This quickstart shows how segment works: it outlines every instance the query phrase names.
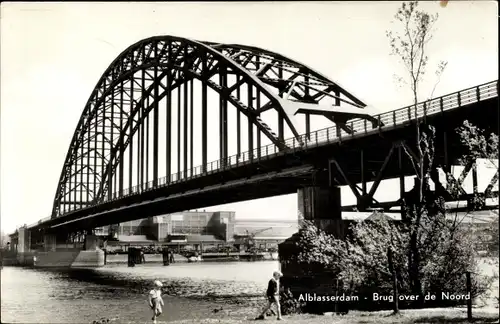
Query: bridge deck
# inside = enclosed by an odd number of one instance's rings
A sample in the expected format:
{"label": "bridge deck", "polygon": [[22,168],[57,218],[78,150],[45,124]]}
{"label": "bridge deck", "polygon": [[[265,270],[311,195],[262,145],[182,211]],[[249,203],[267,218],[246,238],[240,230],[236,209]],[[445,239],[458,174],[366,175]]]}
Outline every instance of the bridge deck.
{"label": "bridge deck", "polygon": [[[415,125],[417,120],[426,120],[436,126],[438,130],[436,140],[437,152],[443,152],[444,139],[443,134],[448,133],[448,146],[459,142],[454,138],[455,130],[465,118],[480,127],[498,133],[498,125],[490,120],[498,120],[498,82],[495,81],[411,106],[380,114],[374,117],[381,123],[376,127],[365,120],[354,120],[348,124],[354,132],[350,135],[334,126],[313,132],[308,136],[304,135],[284,141],[288,148],[280,151],[276,145],[271,144],[243,154],[216,161],[185,171],[112,194],[110,199],[105,198],[97,204],[77,209],[55,219],[45,218],[30,227],[47,227],[64,225],[94,227],[108,224],[110,220],[105,220],[99,215],[113,214],[113,222],[118,222],[151,216],[155,214],[178,211],[296,192],[297,188],[314,183],[324,185],[325,178],[317,175],[328,169],[327,160],[334,157],[346,166],[346,175],[352,183],[359,183],[363,180],[369,182],[374,180],[375,176],[392,145],[393,141],[404,140],[411,144],[415,137]],[[396,158],[389,161],[384,179],[398,177],[400,173]],[[460,151],[453,149],[445,157],[443,153],[436,157],[437,163],[443,165],[445,159],[452,161],[460,157]],[[358,166],[360,149],[367,159],[363,174]],[[406,175],[413,175],[413,169],[407,161],[401,171]],[[340,186],[348,184],[339,176],[334,179]]]}

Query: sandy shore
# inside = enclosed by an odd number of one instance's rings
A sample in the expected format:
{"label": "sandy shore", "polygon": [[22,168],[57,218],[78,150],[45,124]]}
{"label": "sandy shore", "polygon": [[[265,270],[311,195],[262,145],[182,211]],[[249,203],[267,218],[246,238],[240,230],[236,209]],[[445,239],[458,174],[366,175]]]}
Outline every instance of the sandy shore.
{"label": "sandy shore", "polygon": [[[158,324],[165,323],[182,324],[213,323],[230,324],[259,322],[268,323],[281,323],[285,322],[299,324],[367,324],[371,323],[376,324],[401,323],[403,324],[418,323],[427,323],[431,324],[438,323],[469,323],[465,311],[462,312],[441,310],[442,311],[431,313],[427,313],[423,311],[416,312],[404,311],[399,315],[394,316],[389,312],[385,312],[374,314],[362,313],[343,315],[314,315],[304,314],[287,316],[283,316],[283,321],[279,321],[272,317],[267,317],[265,321],[258,321],[254,319],[255,311],[250,315],[243,318],[238,316],[230,316],[224,315],[219,317],[203,318],[170,321],[164,320],[161,316],[157,321]],[[475,313],[473,320],[474,323],[499,323],[499,316],[491,313]],[[127,321],[123,319],[116,322],[123,323],[152,323],[151,318],[147,317],[143,320],[135,321]],[[146,317],[151,315],[145,314]],[[114,323],[113,319],[110,323]]]}
{"label": "sandy shore", "polygon": [[[320,315],[302,314],[283,316],[284,321],[277,321],[274,316],[267,317],[265,321],[256,321],[255,317],[259,314],[265,304],[265,298],[253,298],[249,300],[236,299],[232,300],[215,300],[211,301],[203,300],[191,302],[191,310],[188,315],[189,319],[172,319],[169,315],[169,306],[167,300],[164,312],[158,319],[157,323],[193,324],[198,323],[221,323],[230,324],[255,322],[276,323],[289,322],[299,324],[341,324],[372,323],[376,324],[397,323],[407,324],[412,323],[468,323],[466,308],[444,308],[413,310],[402,310],[400,315],[393,316],[391,311],[367,312],[352,311],[345,315],[337,315],[331,314]],[[130,309],[111,319],[108,323],[152,323],[150,310],[144,307],[134,309]],[[499,323],[498,308],[491,307],[489,308],[473,309],[473,318],[475,323]],[[199,307],[192,308],[195,302]]]}

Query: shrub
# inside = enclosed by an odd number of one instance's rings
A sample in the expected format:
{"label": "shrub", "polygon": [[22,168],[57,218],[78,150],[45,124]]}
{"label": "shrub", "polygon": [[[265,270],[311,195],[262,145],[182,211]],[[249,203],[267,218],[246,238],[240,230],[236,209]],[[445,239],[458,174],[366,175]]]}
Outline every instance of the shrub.
{"label": "shrub", "polygon": [[[371,300],[371,294],[376,292],[381,295],[392,295],[392,275],[389,269],[387,255],[388,248],[392,248],[394,267],[397,273],[399,294],[412,295],[408,257],[410,246],[408,242],[409,231],[407,224],[386,219],[359,222],[352,225],[348,237],[345,241],[339,240],[306,222],[299,232],[295,241],[296,257],[293,261],[298,268],[302,269],[304,275],[315,275],[319,279],[324,273],[328,273],[340,280],[343,289],[350,294],[359,296],[361,303],[350,305],[360,309],[391,308],[391,303],[376,303]],[[421,228],[417,244],[420,257],[419,278],[422,284],[423,294],[430,293],[440,297],[442,292],[453,294],[466,294],[465,274],[467,270],[477,274],[477,264],[474,258],[473,248],[466,233],[458,227],[452,226],[441,216],[433,216],[423,213],[421,221]],[[477,297],[486,291],[491,282],[482,277],[472,275],[472,297]],[[444,306],[459,302],[439,299],[425,306]],[[401,307],[410,307],[416,305],[400,303]],[[363,296],[370,296],[365,303]]]}
{"label": "shrub", "polygon": [[284,289],[284,290],[280,292],[280,299],[281,311],[283,315],[298,314],[303,312],[303,308],[304,304],[296,299],[294,297],[290,289]]}

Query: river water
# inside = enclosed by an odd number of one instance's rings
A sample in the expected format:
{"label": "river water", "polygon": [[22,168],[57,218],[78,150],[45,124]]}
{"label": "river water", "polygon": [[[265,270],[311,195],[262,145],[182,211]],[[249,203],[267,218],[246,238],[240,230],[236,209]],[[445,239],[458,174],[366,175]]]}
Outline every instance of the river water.
{"label": "river water", "polygon": [[163,266],[159,264],[145,264],[130,268],[125,265],[112,265],[94,269],[36,269],[13,267],[4,267],[1,271],[1,323],[90,323],[103,317],[113,319],[121,323],[149,322],[151,317],[147,304],[147,293],[152,287],[152,282],[157,279],[164,283],[164,294],[165,308],[161,319],[165,321],[175,320],[220,317],[216,309],[219,308],[236,316],[239,308],[252,301],[259,304],[265,291],[267,283],[274,270],[278,269],[278,261],[261,261],[263,262],[199,263],[180,263]]}

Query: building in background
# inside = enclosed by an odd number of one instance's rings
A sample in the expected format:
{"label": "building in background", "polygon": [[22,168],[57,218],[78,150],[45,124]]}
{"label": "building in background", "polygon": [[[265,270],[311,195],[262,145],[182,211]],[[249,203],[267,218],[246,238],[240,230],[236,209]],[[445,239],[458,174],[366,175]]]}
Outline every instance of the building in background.
{"label": "building in background", "polygon": [[222,249],[230,246],[236,250],[240,250],[251,240],[257,248],[262,249],[277,248],[277,244],[283,241],[298,231],[298,221],[240,220],[235,219],[235,212],[225,211],[208,212],[204,211],[186,211],[178,213],[163,215],[98,228],[94,229],[96,235],[113,237],[115,241],[112,245],[173,245],[188,247],[193,247],[197,249]]}
{"label": "building in background", "polygon": [[151,233],[158,242],[184,242],[200,240],[219,242],[230,242],[233,235],[231,231],[231,225],[234,221],[235,217],[235,212],[210,212],[186,211],[188,212],[177,213],[153,217],[151,224]]}

